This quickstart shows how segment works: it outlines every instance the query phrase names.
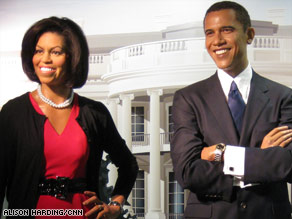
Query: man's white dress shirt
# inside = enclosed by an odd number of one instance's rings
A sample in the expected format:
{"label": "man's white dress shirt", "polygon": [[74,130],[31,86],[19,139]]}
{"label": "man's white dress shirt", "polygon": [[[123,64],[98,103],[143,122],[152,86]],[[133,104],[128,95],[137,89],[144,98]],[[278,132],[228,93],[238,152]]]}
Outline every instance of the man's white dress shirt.
{"label": "man's white dress shirt", "polygon": [[[252,186],[251,184],[244,185],[243,179],[244,177],[245,152],[245,147],[227,145],[224,154],[224,166],[223,170],[225,175],[234,175],[234,186],[239,186],[242,188]],[[224,93],[227,101],[228,101],[228,96],[230,89],[233,80],[237,86],[245,104],[247,104],[248,99],[250,91],[250,87],[252,76],[252,69],[249,63],[245,70],[238,75],[234,78],[227,73],[220,69],[217,70],[218,76]]]}

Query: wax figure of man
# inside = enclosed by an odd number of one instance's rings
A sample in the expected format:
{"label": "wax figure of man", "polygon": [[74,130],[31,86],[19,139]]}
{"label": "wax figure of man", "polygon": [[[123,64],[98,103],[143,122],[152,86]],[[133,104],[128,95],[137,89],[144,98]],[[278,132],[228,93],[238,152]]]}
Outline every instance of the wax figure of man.
{"label": "wax figure of man", "polygon": [[291,182],[292,158],[291,129],[292,123],[292,90],[284,86],[260,76],[252,68],[247,57],[247,45],[252,43],[255,33],[250,21],[248,13],[241,5],[233,2],[217,2],[207,10],[204,21],[205,41],[206,49],[216,64],[218,69],[214,75],[207,79],[191,85],[176,92],[173,103],[173,116],[175,133],[171,145],[171,153],[175,174],[178,181],[183,188],[191,190],[185,211],[185,218],[240,219],[291,219],[291,207],[288,196],[287,182]]}

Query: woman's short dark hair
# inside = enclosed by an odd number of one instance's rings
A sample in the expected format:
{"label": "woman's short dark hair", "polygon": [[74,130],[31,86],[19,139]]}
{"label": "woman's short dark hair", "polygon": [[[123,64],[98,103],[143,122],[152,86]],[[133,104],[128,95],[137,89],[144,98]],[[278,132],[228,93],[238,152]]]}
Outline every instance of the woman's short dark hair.
{"label": "woman's short dark hair", "polygon": [[236,19],[242,24],[243,28],[244,32],[245,31],[250,27],[251,27],[251,22],[250,17],[246,9],[241,5],[235,2],[229,1],[221,1],[223,2],[218,2],[213,4],[206,12],[204,19],[204,27],[205,25],[205,20],[207,15],[211,12],[218,11],[226,9],[232,9],[235,11],[236,15]]}
{"label": "woman's short dark hair", "polygon": [[25,34],[22,43],[22,49],[21,53],[22,63],[23,70],[30,80],[40,83],[39,79],[35,73],[34,67],[32,61],[35,51],[36,45],[41,35],[47,32],[52,32],[57,33],[64,37],[64,49],[67,56],[66,63],[66,84],[71,87],[76,88],[82,87],[85,83],[87,79],[89,65],[88,61],[89,51],[88,46],[85,35],[81,29],[76,23],[71,20],[67,18],[50,17],[38,21],[29,28]]}

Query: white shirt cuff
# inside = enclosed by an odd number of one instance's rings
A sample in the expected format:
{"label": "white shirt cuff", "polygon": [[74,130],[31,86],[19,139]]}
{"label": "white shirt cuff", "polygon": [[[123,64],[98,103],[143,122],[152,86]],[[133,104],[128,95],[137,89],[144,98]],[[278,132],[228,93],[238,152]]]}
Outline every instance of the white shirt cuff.
{"label": "white shirt cuff", "polygon": [[237,177],[238,179],[242,179],[244,175],[244,171],[245,155],[245,148],[243,147],[227,145],[224,154],[224,165],[223,170],[224,174],[228,175],[232,175]]}
{"label": "white shirt cuff", "polygon": [[240,188],[244,188],[252,186],[259,185],[259,183],[253,183],[245,184],[244,181],[241,180],[241,179],[234,176],[233,182],[233,186],[239,186]]}

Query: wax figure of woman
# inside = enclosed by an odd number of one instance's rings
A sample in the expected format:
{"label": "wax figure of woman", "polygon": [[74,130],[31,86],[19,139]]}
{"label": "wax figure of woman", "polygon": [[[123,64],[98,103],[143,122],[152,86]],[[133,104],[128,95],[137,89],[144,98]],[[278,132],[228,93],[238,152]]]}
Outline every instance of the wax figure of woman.
{"label": "wax figure of woman", "polygon": [[[74,93],[73,89],[82,87],[86,82],[88,71],[88,60],[89,52],[86,39],[80,27],[68,18],[50,17],[39,21],[29,28],[23,39],[21,55],[23,68],[29,79],[38,83],[38,88],[21,96],[9,101],[2,108],[0,118],[1,145],[0,150],[0,205],[2,206],[5,190],[10,209],[83,209],[84,215],[99,218],[116,218],[120,213],[122,205],[128,197],[136,178],[138,167],[135,157],[131,153],[118,132],[107,109],[102,103],[85,98]],[[118,168],[118,177],[110,203],[102,203],[98,198],[98,187],[99,169],[103,151],[108,153],[112,161]]]}

